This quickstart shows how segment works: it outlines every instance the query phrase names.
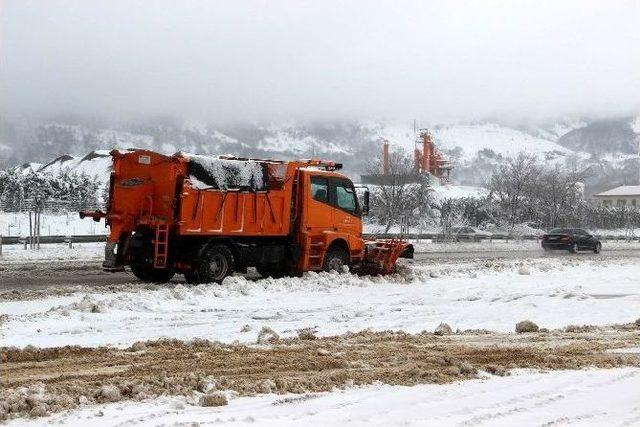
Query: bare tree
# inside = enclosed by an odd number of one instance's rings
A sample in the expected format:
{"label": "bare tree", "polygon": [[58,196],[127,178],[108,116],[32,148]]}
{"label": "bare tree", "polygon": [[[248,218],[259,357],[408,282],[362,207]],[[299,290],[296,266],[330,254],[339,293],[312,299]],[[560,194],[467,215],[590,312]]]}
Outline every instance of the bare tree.
{"label": "bare tree", "polygon": [[558,165],[554,167],[541,170],[535,181],[535,192],[534,197],[538,203],[538,209],[542,222],[551,228],[558,227],[562,221],[568,226],[572,222],[572,218],[575,218],[574,212],[583,200],[583,194],[582,183],[587,176],[587,172],[574,170],[566,171]]}
{"label": "bare tree", "polygon": [[385,232],[389,231],[393,225],[400,225],[405,217],[410,225],[415,224],[422,215],[426,215],[429,210],[429,177],[416,174],[413,168],[413,159],[405,152],[397,148],[390,154],[387,173],[382,176],[383,166],[383,160],[381,156],[376,158],[368,167],[368,174],[379,176],[378,184],[372,187],[372,215],[385,225]]}
{"label": "bare tree", "polygon": [[511,232],[516,225],[526,219],[527,210],[531,208],[530,202],[532,193],[534,193],[537,180],[541,170],[534,156],[520,153],[516,158],[508,160],[506,164],[499,166],[494,172],[490,178],[488,187],[490,191],[489,197],[497,203],[497,208],[503,213]]}

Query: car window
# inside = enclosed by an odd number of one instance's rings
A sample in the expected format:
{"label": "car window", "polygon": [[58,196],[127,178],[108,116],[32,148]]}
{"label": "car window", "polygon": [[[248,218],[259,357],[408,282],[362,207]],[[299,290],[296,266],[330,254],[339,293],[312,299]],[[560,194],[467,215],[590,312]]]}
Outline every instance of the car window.
{"label": "car window", "polygon": [[317,176],[313,176],[311,179],[311,193],[313,199],[321,202],[328,203],[328,179],[324,177]]}
{"label": "car window", "polygon": [[473,228],[467,227],[463,230],[467,233],[475,233],[475,230]]}
{"label": "car window", "polygon": [[351,213],[355,214],[357,210],[357,203],[355,191],[350,183],[342,181],[338,181],[335,186],[336,190],[336,204],[339,208]]}
{"label": "car window", "polygon": [[587,236],[589,233],[582,229],[575,229],[575,234],[583,236]]}
{"label": "car window", "polygon": [[568,229],[557,228],[549,231],[549,234],[572,234],[572,230]]}

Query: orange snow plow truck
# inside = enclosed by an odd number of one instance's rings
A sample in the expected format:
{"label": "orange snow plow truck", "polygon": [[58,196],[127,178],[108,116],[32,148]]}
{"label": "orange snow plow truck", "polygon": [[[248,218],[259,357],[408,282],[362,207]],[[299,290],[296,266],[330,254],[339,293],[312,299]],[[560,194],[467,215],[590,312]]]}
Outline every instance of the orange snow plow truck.
{"label": "orange snow plow truck", "polygon": [[141,281],[166,282],[177,273],[184,274],[188,283],[220,282],[227,276],[254,266],[261,275],[275,277],[299,274],[306,271],[342,271],[346,267],[369,274],[384,274],[393,271],[398,257],[413,257],[413,247],[402,239],[364,241],[362,217],[368,212],[368,191],[364,193],[364,202],[360,204],[352,181],[338,172],[340,164],[318,160],[280,161],[194,155],[179,153],[169,156],[146,150],[133,150],[125,152],[115,150],[110,153],[113,160],[107,212],[80,212],[80,218],[90,217],[97,221],[104,217],[110,229],[105,251],[104,270],[122,271],[126,265]]}

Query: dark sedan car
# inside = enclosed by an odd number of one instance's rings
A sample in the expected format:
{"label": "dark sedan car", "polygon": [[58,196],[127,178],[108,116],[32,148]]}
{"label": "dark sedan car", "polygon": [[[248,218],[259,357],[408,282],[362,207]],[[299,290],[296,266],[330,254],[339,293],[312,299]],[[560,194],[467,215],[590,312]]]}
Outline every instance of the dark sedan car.
{"label": "dark sedan car", "polygon": [[549,231],[547,234],[543,235],[541,244],[544,250],[546,251],[554,249],[565,250],[575,253],[581,250],[589,250],[599,254],[602,246],[600,241],[583,229],[563,228],[557,228]]}

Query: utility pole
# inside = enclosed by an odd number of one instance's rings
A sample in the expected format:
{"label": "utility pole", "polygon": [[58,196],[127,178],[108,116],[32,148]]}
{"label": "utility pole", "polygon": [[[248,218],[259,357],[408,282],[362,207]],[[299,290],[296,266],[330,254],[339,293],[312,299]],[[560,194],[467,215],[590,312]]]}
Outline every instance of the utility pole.
{"label": "utility pole", "polygon": [[40,233],[41,227],[40,229],[41,212],[40,207],[37,207],[36,216],[37,214],[37,232],[36,249],[39,250],[40,250]]}
{"label": "utility pole", "polygon": [[32,212],[30,207],[29,212],[29,249],[32,249],[33,241],[33,236],[32,217]]}

